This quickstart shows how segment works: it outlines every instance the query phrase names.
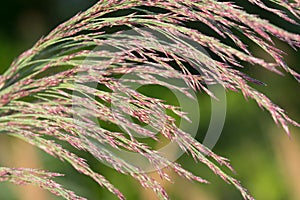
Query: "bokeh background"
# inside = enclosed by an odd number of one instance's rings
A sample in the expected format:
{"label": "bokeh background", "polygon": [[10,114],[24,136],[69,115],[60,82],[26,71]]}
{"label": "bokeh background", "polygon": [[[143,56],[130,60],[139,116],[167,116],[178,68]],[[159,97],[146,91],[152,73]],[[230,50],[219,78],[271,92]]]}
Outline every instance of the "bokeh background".
{"label": "bokeh background", "polygon": [[[253,100],[245,100],[241,94],[230,92],[227,95],[227,113],[226,122],[221,137],[213,150],[218,154],[230,159],[233,166],[237,172],[234,176],[241,181],[244,186],[250,190],[251,194],[259,200],[300,200],[300,128],[290,127],[292,134],[290,138],[285,134],[283,130],[274,124],[269,114],[258,107]],[[41,36],[45,35],[53,28],[78,12],[84,10],[97,1],[89,0],[29,0],[25,1],[16,0],[12,1],[2,1],[0,8],[0,73],[2,73],[18,55],[33,45]],[[103,199],[112,200],[117,198],[96,184],[89,178],[79,174],[68,163],[63,163],[49,156],[43,152],[19,140],[0,134],[0,165],[11,167],[29,167],[42,168],[67,174],[64,178],[55,179],[81,195],[93,200]],[[174,183],[162,182],[173,200],[241,200],[242,198],[238,191],[232,186],[228,185],[202,165],[194,163],[191,157],[184,155],[178,160],[184,167],[209,180],[212,184],[206,185],[189,182],[171,173]],[[256,66],[247,66],[243,70],[252,76],[264,82],[269,86],[255,86],[258,90],[262,91],[276,103],[285,109],[292,118],[300,123],[300,106],[299,102],[300,86],[289,74],[284,77],[271,73]],[[151,200],[155,198],[152,192],[144,189],[132,178],[119,174],[86,154],[82,156],[88,158],[93,168],[103,174],[125,194],[129,200]],[[61,199],[33,186],[16,186],[6,183],[0,183],[0,200],[52,200]],[[201,116],[200,128],[197,137],[201,141],[209,123],[210,115],[210,99],[207,95],[199,93]],[[270,14],[250,5],[243,3],[247,10],[252,13],[257,13],[290,31],[300,33],[300,28],[286,23]],[[279,41],[274,40],[278,47],[287,53],[286,58],[287,63],[299,72],[300,54]],[[255,46],[250,46],[257,56],[264,57],[265,53]],[[151,176],[159,178],[156,174],[152,172]]]}

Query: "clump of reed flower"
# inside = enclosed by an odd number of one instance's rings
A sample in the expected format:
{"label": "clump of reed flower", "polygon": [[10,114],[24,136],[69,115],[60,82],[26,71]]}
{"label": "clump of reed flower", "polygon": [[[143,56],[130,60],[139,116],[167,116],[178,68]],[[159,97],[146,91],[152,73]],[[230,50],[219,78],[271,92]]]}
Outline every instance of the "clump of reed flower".
{"label": "clump of reed flower", "polygon": [[[148,145],[122,132],[99,126],[99,121],[123,127],[129,133],[141,135],[157,140],[157,131],[165,138],[177,144],[182,150],[191,155],[194,159],[206,165],[217,175],[237,188],[245,199],[253,199],[246,189],[236,180],[222,170],[222,165],[234,171],[228,160],[217,155],[177,126],[174,118],[166,113],[157,112],[157,107],[171,111],[176,115],[187,120],[186,113],[181,112],[180,108],[127,87],[126,83],[131,82],[142,84],[159,84],[173,89],[189,96],[186,88],[161,81],[159,77],[182,80],[192,89],[203,91],[214,98],[214,94],[205,86],[209,84],[220,84],[224,89],[242,93],[245,97],[254,99],[258,105],[268,111],[276,123],[280,125],[289,134],[288,125],[300,126],[287,116],[284,110],[275,104],[267,97],[249,85],[249,82],[263,84],[239,71],[242,62],[258,65],[277,74],[289,73],[299,82],[300,75],[283,61],[283,52],[275,47],[272,37],[276,37],[296,49],[300,47],[300,34],[291,33],[255,15],[248,13],[233,3],[212,0],[192,1],[188,0],[180,1],[147,1],[127,0],[121,1],[105,0],[97,3],[85,12],[79,13],[50,32],[47,36],[43,37],[30,49],[21,54],[0,77],[0,130],[2,134],[7,134],[21,139],[41,149],[47,153],[63,161],[69,162],[77,171],[92,178],[101,186],[106,188],[120,199],[125,199],[122,193],[102,175],[92,170],[86,161],[60,142],[66,142],[76,149],[88,152],[98,159],[110,164],[117,171],[131,176],[140,182],[143,187],[152,189],[160,199],[169,199],[167,192],[142,169],[116,156],[109,148],[122,149],[142,155],[156,168],[163,179],[171,179],[160,166],[174,170],[177,174],[188,179],[204,183],[209,182],[188,171],[175,162],[170,161]],[[54,182],[53,178],[61,174],[32,169],[20,169],[0,167],[0,181],[7,181],[17,184],[34,184],[66,199],[83,199]],[[247,0],[253,4],[274,14],[292,24],[297,25],[300,17],[299,2],[292,3],[270,0],[272,4],[285,9],[289,15],[281,10],[267,6],[261,0]],[[251,54],[244,39],[236,35],[235,31],[247,38],[264,50],[273,58],[272,63]],[[219,38],[207,35],[191,25],[191,23],[204,24],[221,37]],[[210,57],[186,41],[188,40],[200,45],[214,56]],[[157,35],[170,42],[150,42],[149,38],[157,39]],[[132,73],[135,78],[118,79],[118,77]],[[116,108],[111,109],[112,102],[122,102]],[[229,39],[233,44],[226,44],[220,38]],[[134,123],[125,116],[131,116],[139,121]],[[128,30],[134,31],[134,35],[124,34]],[[144,128],[141,123],[148,124],[152,129]],[[91,87],[92,82],[97,87]]]}

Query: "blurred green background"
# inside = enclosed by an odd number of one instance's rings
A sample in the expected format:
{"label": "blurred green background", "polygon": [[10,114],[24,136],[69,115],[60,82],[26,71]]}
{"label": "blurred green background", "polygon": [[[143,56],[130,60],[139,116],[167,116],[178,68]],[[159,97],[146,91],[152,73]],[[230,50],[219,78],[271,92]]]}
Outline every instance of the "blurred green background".
{"label": "blurred green background", "polygon": [[[237,172],[234,176],[241,181],[244,186],[249,189],[252,195],[259,200],[296,200],[300,199],[300,143],[300,129],[291,127],[292,137],[289,139],[282,129],[276,126],[267,112],[261,110],[253,100],[247,100],[240,94],[229,92],[227,96],[227,113],[226,122],[221,136],[213,151],[220,155],[229,158],[233,166]],[[56,26],[78,12],[87,8],[97,1],[85,0],[46,0],[42,1],[34,0],[23,1],[19,0],[2,2],[0,9],[0,73],[2,73],[17,56],[25,50],[31,47],[41,36],[45,35]],[[78,194],[92,200],[99,199],[111,200],[117,199],[106,190],[101,188],[90,179],[78,173],[67,163],[63,163],[28,145],[21,141],[1,135],[0,140],[0,165],[12,167],[35,167],[65,173],[67,177],[55,179],[61,183],[67,185],[69,189],[75,190]],[[195,164],[191,157],[184,155],[178,160],[184,167],[209,180],[212,184],[206,185],[190,182],[182,179],[171,173],[175,183],[173,184],[162,182],[173,200],[241,200],[242,198],[238,191],[232,186],[226,184],[201,164]],[[243,71],[264,82],[269,86],[253,86],[263,92],[287,111],[291,118],[300,122],[300,106],[299,102],[300,86],[289,74],[284,77],[271,73],[256,66],[247,66]],[[90,156],[81,154],[89,159],[93,168],[103,174],[113,183],[131,200],[140,200],[155,199],[152,192],[144,189],[135,181],[129,177],[121,175],[97,161]],[[16,186],[5,183],[0,183],[0,200],[49,200],[60,199],[35,187]],[[201,122],[197,138],[201,141],[209,123],[210,115],[210,99],[207,95],[199,93],[199,98],[201,114]],[[289,65],[299,72],[300,54],[276,39],[277,47],[287,52],[286,60]],[[246,9],[252,13],[258,13],[290,31],[300,33],[300,28],[288,24],[268,13],[247,4]],[[264,57],[265,53],[255,46],[250,46],[257,56]],[[156,173],[150,175],[158,178]]]}

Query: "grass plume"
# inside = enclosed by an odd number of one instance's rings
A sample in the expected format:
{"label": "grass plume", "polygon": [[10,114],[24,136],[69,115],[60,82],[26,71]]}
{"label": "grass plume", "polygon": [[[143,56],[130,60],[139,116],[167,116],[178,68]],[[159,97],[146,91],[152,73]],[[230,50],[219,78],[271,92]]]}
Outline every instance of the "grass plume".
{"label": "grass plume", "polygon": [[[221,169],[222,164],[233,171],[227,159],[220,157],[178,127],[173,117],[165,113],[158,112],[160,108],[167,109],[184,118],[186,114],[181,112],[179,108],[155,98],[147,96],[128,87],[128,83],[149,84],[156,84],[171,88],[189,97],[188,88],[163,82],[161,78],[184,80],[191,89],[204,91],[211,96],[215,95],[204,84],[220,84],[224,89],[240,92],[247,98],[253,98],[259,106],[267,110],[275,121],[289,134],[288,125],[300,126],[287,116],[283,109],[276,105],[264,95],[250,86],[248,82],[262,83],[240,72],[241,62],[257,65],[278,74],[289,73],[300,83],[300,75],[283,61],[283,52],[275,47],[272,37],[276,37],[297,50],[300,46],[300,34],[291,33],[255,15],[248,13],[234,3],[211,0],[193,1],[188,0],[180,1],[141,1],[129,0],[119,1],[105,0],[97,3],[86,11],[76,15],[53,30],[46,36],[42,38],[30,49],[21,54],[0,77],[0,132],[22,139],[51,155],[69,163],[78,171],[92,178],[100,185],[106,188],[120,199],[125,199],[122,193],[102,175],[92,170],[86,161],[59,143],[66,142],[77,149],[88,152],[98,159],[108,163],[121,173],[127,174],[138,180],[143,187],[152,189],[160,199],[170,199],[165,190],[143,170],[115,155],[109,148],[122,149],[142,155],[158,170],[162,178],[169,179],[168,175],[158,167],[166,166],[185,178],[204,183],[208,182],[181,167],[178,163],[170,161],[148,145],[136,140],[132,135],[137,134],[157,140],[157,131],[167,139],[177,144],[197,161],[205,164],[217,175],[237,188],[245,199],[254,199],[241,184]],[[0,168],[0,181],[9,181],[13,183],[33,183],[67,199],[82,199],[50,180],[55,174],[37,170]],[[288,3],[284,1],[270,1],[290,13],[288,14],[275,8],[267,7],[261,0],[248,0],[253,4],[277,15],[290,23],[297,25],[300,17],[299,3]],[[251,54],[244,40],[233,33],[238,32],[256,44],[273,58],[272,63]],[[220,38],[212,37],[188,25],[192,22],[203,23],[222,38],[231,40],[234,45],[225,44]],[[123,127],[130,136],[121,131],[115,131],[99,126],[98,120]],[[212,58],[193,46],[187,40],[200,45],[217,57]],[[131,116],[140,122],[134,123],[125,116]],[[152,129],[145,129],[140,123],[148,124]],[[115,109],[111,109],[112,102],[119,102]],[[98,85],[105,89],[94,88],[91,84]],[[134,78],[125,76],[130,73]],[[193,69],[199,72],[193,74]],[[126,78],[118,79],[121,75]]]}

